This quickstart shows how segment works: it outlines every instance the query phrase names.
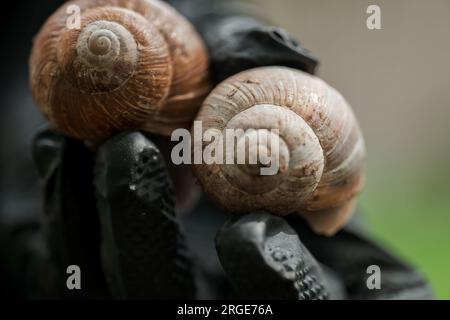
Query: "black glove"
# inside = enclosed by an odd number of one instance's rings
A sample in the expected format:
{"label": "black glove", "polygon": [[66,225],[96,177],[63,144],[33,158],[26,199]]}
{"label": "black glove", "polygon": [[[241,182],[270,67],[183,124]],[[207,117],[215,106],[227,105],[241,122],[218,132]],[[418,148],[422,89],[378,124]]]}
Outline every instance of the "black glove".
{"label": "black glove", "polygon": [[[334,298],[369,299],[386,298],[431,298],[432,293],[425,280],[412,269],[408,267],[365,238],[358,232],[348,228],[331,238],[321,237],[314,234],[300,218],[292,217],[287,219],[291,226],[282,219],[269,216],[265,214],[257,214],[229,222],[222,228],[217,237],[217,249],[222,263],[238,295],[249,298]],[[280,28],[268,26],[250,15],[243,13],[242,9],[219,0],[170,0],[182,13],[190,19],[205,40],[209,50],[213,79],[217,83],[236,73],[251,68],[263,66],[278,65],[295,68],[314,74],[318,61],[311,53]],[[378,265],[382,272],[382,283],[381,290],[368,290],[367,285],[367,266]],[[278,243],[281,251],[291,252],[293,256],[288,255],[287,262],[274,260],[271,253],[263,250],[274,241]],[[210,204],[199,207],[199,211],[218,211]],[[272,236],[281,233],[290,235],[289,239],[280,240]],[[206,228],[202,230],[212,239],[214,233]],[[206,256],[211,260],[213,252]],[[316,263],[315,256],[322,264]],[[316,281],[306,281],[312,277]],[[302,241],[311,252],[306,249]],[[278,283],[278,287],[272,284]]]}
{"label": "black glove", "polygon": [[[83,143],[59,135],[48,129],[37,134],[34,145],[34,155],[43,185],[44,216],[41,224],[34,223],[13,227],[7,226],[4,235],[3,255],[9,274],[18,274],[16,285],[33,297],[100,298],[222,298],[227,297],[293,299],[357,299],[430,298],[431,294],[426,282],[415,272],[355,232],[346,230],[331,238],[316,236],[299,217],[279,218],[263,213],[233,219],[222,227],[217,235],[217,254],[214,245],[215,233],[229,217],[204,198],[191,214],[183,218],[175,212],[175,192],[167,168],[168,158],[164,159],[160,151],[165,148],[157,137],[149,137],[137,132],[122,133],[108,141],[95,152],[85,147]],[[313,73],[318,61],[279,28],[268,27],[254,19],[223,7],[219,11],[213,4],[200,0],[191,2],[172,0],[174,4],[191,19],[205,40],[210,51],[214,82],[219,82],[230,75],[249,68],[268,65],[284,65]],[[69,265],[81,266],[83,290],[70,292],[66,286],[66,270]],[[378,265],[383,273],[381,290],[368,290],[366,268],[370,265]]]}
{"label": "black glove", "polygon": [[318,64],[318,60],[310,52],[294,39],[283,29],[272,26],[246,13],[238,6],[238,2],[232,2],[213,0],[171,0],[167,2],[172,4],[192,22],[203,38],[207,46],[211,62],[212,78],[216,84],[237,73],[252,68],[267,66],[284,66],[298,69],[313,74]]}
{"label": "black glove", "polygon": [[[66,268],[71,265],[77,265],[82,269],[84,288],[80,292],[88,297],[109,297],[125,299],[195,298],[195,289],[190,262],[186,256],[186,250],[175,213],[174,190],[163,158],[157,147],[142,134],[136,132],[119,134],[100,147],[95,153],[85,147],[83,143],[62,136],[50,130],[45,130],[37,135],[34,145],[34,156],[44,188],[44,229],[53,262],[57,271],[54,281],[58,283],[57,296],[73,295],[66,288]],[[106,291],[105,280],[108,285]]]}
{"label": "black glove", "polygon": [[[356,229],[348,227],[331,238],[316,235],[302,219],[293,215],[285,219],[272,216],[268,214],[256,214],[233,220],[223,227],[217,236],[217,249],[222,263],[234,286],[235,292],[244,298],[295,299],[322,299],[326,298],[337,299],[433,299],[432,291],[421,275],[364,237]],[[366,282],[370,276],[367,272],[368,266],[379,266],[381,279],[379,289],[370,289]]]}
{"label": "black glove", "polygon": [[[45,248],[38,230],[23,228],[14,239],[15,246],[11,249],[16,258],[21,252],[24,258],[16,260],[18,265],[25,259],[30,267],[21,269],[31,281],[28,289],[42,297],[65,298],[185,298],[308,299],[424,299],[432,297],[431,291],[424,280],[415,272],[350,228],[342,231],[332,238],[322,237],[313,233],[300,217],[291,216],[286,219],[263,213],[231,218],[204,198],[189,216],[181,218],[175,214],[174,191],[164,159],[156,146],[141,133],[123,133],[111,139],[94,153],[80,142],[59,135],[48,129],[37,135],[34,146],[34,155],[44,187],[44,232],[49,251],[36,248]],[[73,264],[81,266],[83,287],[81,291],[69,291],[66,286],[66,268]],[[365,270],[371,265],[378,265],[382,272],[381,290],[369,290],[366,284],[368,275]],[[187,246],[191,248],[192,255],[187,254]],[[215,236],[217,252],[213,246]],[[184,237],[182,225],[187,231]]]}

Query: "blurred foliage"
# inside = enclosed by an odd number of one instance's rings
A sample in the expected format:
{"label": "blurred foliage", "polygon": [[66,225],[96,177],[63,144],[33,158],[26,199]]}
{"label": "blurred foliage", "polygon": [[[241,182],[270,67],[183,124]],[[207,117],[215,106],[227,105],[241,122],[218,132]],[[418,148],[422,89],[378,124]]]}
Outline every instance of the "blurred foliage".
{"label": "blurred foliage", "polygon": [[380,181],[367,185],[366,191],[361,198],[361,205],[365,214],[365,218],[375,237],[381,242],[418,269],[429,280],[439,299],[450,299],[450,203],[448,179],[449,175],[440,172],[440,174],[430,175],[428,179],[423,178],[403,184],[382,185]]}

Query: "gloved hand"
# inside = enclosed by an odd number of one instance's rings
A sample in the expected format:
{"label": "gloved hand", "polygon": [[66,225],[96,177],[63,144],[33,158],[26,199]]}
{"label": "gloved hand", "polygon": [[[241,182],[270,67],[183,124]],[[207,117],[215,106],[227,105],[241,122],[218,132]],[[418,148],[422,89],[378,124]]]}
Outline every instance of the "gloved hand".
{"label": "gloved hand", "polygon": [[[22,271],[31,280],[35,295],[51,297],[82,298],[222,298],[226,297],[291,299],[357,299],[430,298],[431,294],[426,282],[415,272],[351,229],[342,231],[333,238],[316,236],[299,217],[278,218],[265,213],[258,213],[224,222],[231,216],[221,211],[205,199],[186,218],[176,213],[175,192],[167,167],[170,160],[159,151],[165,144],[155,143],[159,138],[136,132],[121,133],[111,139],[94,152],[79,142],[46,129],[38,134],[34,143],[34,157],[43,185],[44,216],[42,222],[45,241],[36,225],[14,229],[3,243],[14,243],[6,252],[15,253],[16,260],[10,268]],[[172,4],[190,18],[205,40],[210,52],[213,79],[216,83],[233,74],[249,68],[267,65],[284,65],[313,73],[318,61],[280,29],[266,26],[253,18],[222,7],[218,9],[209,1],[193,1],[171,0]],[[82,291],[68,291],[66,285],[68,265],[79,265],[82,272]],[[366,286],[368,265],[378,265],[383,273],[381,290],[369,290]]]}
{"label": "gloved hand", "polygon": [[[348,227],[332,237],[326,237],[315,234],[301,218],[292,215],[285,219],[271,216],[267,214],[257,214],[235,219],[224,226],[220,231],[217,238],[217,248],[222,263],[233,284],[235,292],[241,294],[244,298],[295,299],[356,299],[361,300],[384,299],[433,299],[433,292],[421,275],[369,240],[355,228]],[[379,267],[381,280],[379,290],[368,286],[368,268],[375,265]]]}
{"label": "gloved hand", "polygon": [[[153,260],[160,256],[162,262],[174,259],[184,268],[186,274],[192,273],[184,256],[183,242],[179,232],[179,224],[174,217],[173,191],[169,180],[160,176],[149,178],[150,173],[139,178],[140,184],[131,183],[138,178],[138,172],[131,174],[129,170],[138,165],[131,160],[142,156],[139,150],[131,148],[134,142],[148,144],[148,150],[155,150],[151,142],[138,133],[130,134],[126,139],[123,135],[113,138],[100,148],[96,156],[81,143],[60,135],[50,130],[44,130],[38,134],[34,142],[34,157],[43,185],[44,216],[42,225],[45,236],[43,240],[38,223],[25,230],[20,226],[16,232],[7,226],[5,243],[14,242],[26,252],[22,258],[11,265],[12,270],[26,269],[30,279],[43,279],[37,283],[31,282],[30,287],[41,287],[45,284],[56,284],[45,289],[49,295],[61,296],[68,293],[65,284],[67,265],[80,265],[86,287],[80,292],[70,292],[69,296],[112,297],[194,297],[192,283],[178,271],[173,273],[164,263],[158,266],[165,274],[151,271],[158,264]],[[203,37],[210,52],[212,74],[216,83],[233,74],[251,67],[283,64],[311,72],[317,64],[316,60],[278,28],[268,27],[255,19],[214,1],[173,1],[173,5],[193,22]],[[155,171],[161,176],[164,166],[162,160],[158,158]],[[161,279],[178,274],[171,285]],[[118,253],[126,251],[125,262],[117,260]],[[120,273],[133,266],[142,268],[131,272]],[[132,140],[129,145],[120,144],[120,139]],[[146,219],[151,219],[152,228],[145,227]],[[146,218],[146,211],[159,213]],[[43,275],[35,277],[36,270],[43,271]],[[170,292],[173,286],[177,286],[177,292]],[[135,215],[136,219],[120,220]],[[136,226],[142,227],[146,231],[135,230]],[[33,268],[24,267],[32,261]],[[5,250],[8,256],[10,251],[8,246]],[[163,228],[153,230],[155,225]],[[173,241],[166,235],[173,235]],[[145,246],[152,247],[149,252]],[[104,272],[108,276],[105,282]],[[31,292],[25,288],[22,292]],[[131,279],[133,273],[137,278]],[[101,162],[106,165],[95,165]],[[150,287],[153,293],[148,294]],[[123,262],[124,266],[117,268]]]}
{"label": "gloved hand", "polygon": [[[222,212],[210,203],[193,209],[207,213],[189,222],[190,216],[182,217],[175,212],[175,191],[167,166],[167,161],[151,139],[140,132],[128,132],[117,135],[93,152],[81,143],[46,129],[37,135],[34,145],[34,156],[44,187],[44,229],[51,256],[47,262],[54,274],[47,282],[53,284],[53,297],[111,298],[122,299],[190,299],[214,297],[201,292],[208,288],[213,291],[216,298],[235,297],[250,299],[405,299],[409,298],[420,299],[431,298],[432,294],[425,281],[414,271],[351,229],[342,231],[332,238],[318,236],[298,217],[279,218],[266,213],[257,213],[242,217],[226,217],[227,221],[217,233],[216,242],[217,253],[225,272],[221,273],[217,266],[208,266],[201,258],[214,259],[214,255],[199,247],[205,242],[213,242],[212,235],[198,238],[199,244],[191,243],[192,255],[188,254],[186,237],[193,236],[182,231],[185,224],[200,224],[216,232],[222,221],[216,219]],[[80,265],[83,277],[83,291],[68,291],[66,285],[66,268],[71,265]],[[380,290],[370,290],[367,286],[367,267],[373,265],[380,266],[382,281]],[[208,279],[208,273],[217,273],[217,277]],[[226,283],[222,288],[217,288],[220,283]]]}
{"label": "gloved hand", "polygon": [[[136,132],[119,134],[100,147],[95,154],[80,142],[62,136],[50,130],[45,130],[37,135],[34,145],[34,156],[44,190],[44,228],[56,272],[57,296],[67,291],[65,279],[67,266],[76,265],[81,268],[85,285],[82,291],[89,297],[101,297],[149,299],[166,298],[194,298],[195,292],[190,262],[187,258],[179,224],[175,216],[175,203],[173,186],[161,154],[157,147],[142,134]],[[109,289],[105,290],[105,279]]]}

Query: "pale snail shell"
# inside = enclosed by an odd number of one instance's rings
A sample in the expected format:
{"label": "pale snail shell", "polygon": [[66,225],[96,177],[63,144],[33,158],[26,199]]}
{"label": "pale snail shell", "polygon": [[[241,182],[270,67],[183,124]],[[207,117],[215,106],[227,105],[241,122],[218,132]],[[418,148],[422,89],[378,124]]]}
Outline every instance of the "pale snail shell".
{"label": "pale snail shell", "polygon": [[[175,128],[189,127],[203,100],[210,90],[207,51],[199,36],[190,23],[170,6],[157,0],[78,0],[69,2],[56,11],[47,21],[35,39],[30,62],[30,79],[33,96],[44,115],[57,129],[70,136],[81,139],[101,142],[116,132],[128,129],[140,129],[168,136]],[[81,14],[80,28],[68,28],[67,23],[68,15],[65,10],[72,5],[79,6]]]}
{"label": "pale snail shell", "polygon": [[[352,109],[340,94],[320,79],[298,70],[280,67],[265,67],[245,71],[226,80],[213,90],[202,106],[196,120],[202,122],[202,130],[215,129],[222,132],[226,129],[255,129],[248,134],[268,133],[271,143],[275,141],[279,146],[279,169],[277,174],[272,176],[261,175],[254,165],[212,164],[203,164],[194,166],[194,171],[201,186],[222,208],[235,213],[248,213],[260,210],[265,210],[278,215],[294,213],[302,215],[317,233],[331,235],[341,228],[348,220],[353,210],[354,198],[362,190],[365,153],[364,140]],[[258,145],[247,145],[246,153],[269,148],[272,145],[263,139],[257,141]],[[278,130],[278,134],[269,133],[272,128]],[[210,143],[203,141],[203,149]]]}

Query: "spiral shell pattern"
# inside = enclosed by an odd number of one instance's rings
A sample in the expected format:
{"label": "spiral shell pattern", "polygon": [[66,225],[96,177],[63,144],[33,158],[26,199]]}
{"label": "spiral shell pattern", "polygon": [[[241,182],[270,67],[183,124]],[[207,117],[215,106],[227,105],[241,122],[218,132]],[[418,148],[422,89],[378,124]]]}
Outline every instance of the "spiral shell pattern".
{"label": "spiral shell pattern", "polygon": [[[148,59],[152,56],[145,57],[145,50],[139,50],[138,45],[149,46],[152,41],[164,47],[165,43],[161,35],[153,35],[145,30],[152,28],[145,19],[131,11],[115,7],[87,10],[83,16],[83,26],[78,30],[68,30],[62,34],[57,45],[57,59],[63,77],[76,89],[85,94],[108,93],[118,89],[124,85],[134,87],[140,85],[134,81],[139,80],[145,86],[151,88],[157,85],[144,77],[131,79],[138,67],[142,67],[143,60],[139,66],[139,59]],[[150,103],[157,104],[168,92],[171,69],[164,71],[162,67],[159,75],[164,75],[165,85],[164,83],[165,93],[153,92],[152,96],[159,93],[159,97]],[[152,57],[161,64],[169,62],[169,55],[167,45],[159,54]]]}
{"label": "spiral shell pattern", "polygon": [[[30,62],[30,81],[34,98],[43,113],[56,128],[68,135],[80,139],[101,142],[117,132],[129,129],[140,129],[168,136],[174,128],[189,126],[209,89],[208,60],[205,48],[198,35],[188,21],[169,6],[156,0],[77,0],[68,2],[49,18],[35,39]],[[80,9],[80,28],[69,28],[67,24],[68,15],[65,9],[76,4]]]}
{"label": "spiral shell pattern", "polygon": [[[248,143],[245,150],[249,155],[257,150],[265,150],[273,143],[278,144],[279,171],[274,175],[264,176],[250,164],[232,164],[228,162],[196,165],[194,171],[204,190],[220,205],[227,210],[237,213],[247,213],[260,210],[265,210],[278,215],[297,213],[305,217],[319,233],[332,234],[346,222],[351,212],[354,197],[362,189],[365,152],[364,142],[358,124],[350,107],[341,95],[322,80],[297,70],[279,67],[264,67],[243,72],[225,81],[216,88],[205,101],[196,120],[202,122],[203,133],[211,129],[221,131],[225,137],[227,129],[242,129],[250,134],[269,137],[265,139],[247,139]],[[204,149],[209,142],[202,139]],[[246,139],[245,135],[239,139]]]}

